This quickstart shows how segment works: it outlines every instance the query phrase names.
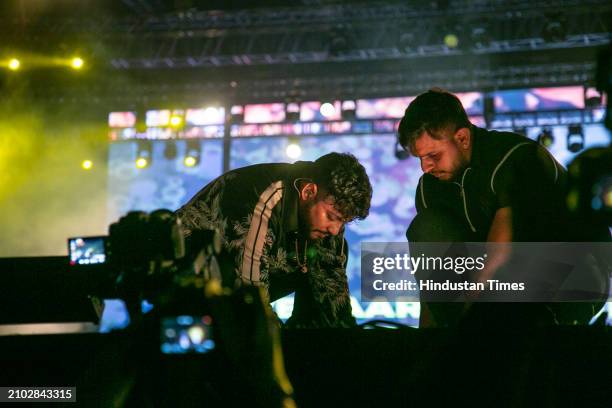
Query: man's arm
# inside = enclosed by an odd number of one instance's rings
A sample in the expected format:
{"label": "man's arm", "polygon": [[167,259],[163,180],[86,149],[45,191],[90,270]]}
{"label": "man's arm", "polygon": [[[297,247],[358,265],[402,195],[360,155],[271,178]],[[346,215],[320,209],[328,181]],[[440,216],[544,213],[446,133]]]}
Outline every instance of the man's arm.
{"label": "man's arm", "polygon": [[526,236],[525,232],[532,228],[540,231],[533,236],[543,235],[542,230],[546,230],[546,213],[549,208],[556,208],[559,204],[560,196],[558,196],[560,178],[564,169],[540,146],[532,144],[527,144],[517,148],[502,165],[494,175],[491,181],[491,187],[496,196],[498,208],[495,214],[487,236],[487,250],[488,258],[484,269],[480,273],[478,279],[481,283],[492,278],[497,270],[508,261],[511,255],[511,246],[502,243],[509,243],[517,239],[516,227],[519,229],[519,240],[524,240]]}
{"label": "man's arm", "polygon": [[492,279],[496,271],[509,260],[511,253],[511,244],[505,245],[502,244],[512,242],[512,212],[511,207],[505,207],[497,209],[494,218],[487,237],[487,261],[483,270],[479,273],[478,282],[485,282],[489,279]]}
{"label": "man's arm", "polygon": [[259,193],[253,189],[251,194],[244,189],[245,181],[236,182],[234,174],[229,173],[219,178],[199,192],[189,203],[176,212],[181,219],[188,238],[194,230],[215,229],[220,232],[227,256],[222,261],[224,270],[228,270],[231,276],[224,277],[224,285],[234,287],[236,279],[247,285],[263,287],[265,296],[269,298],[268,289],[268,272],[262,260],[274,237],[275,227],[279,204],[282,199],[282,182],[271,183],[263,192]]}

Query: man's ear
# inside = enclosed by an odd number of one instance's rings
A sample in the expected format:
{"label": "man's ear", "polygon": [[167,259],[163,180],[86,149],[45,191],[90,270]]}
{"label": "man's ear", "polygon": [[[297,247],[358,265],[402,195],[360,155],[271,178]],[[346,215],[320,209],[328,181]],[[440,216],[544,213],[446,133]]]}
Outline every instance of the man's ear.
{"label": "man's ear", "polygon": [[458,129],[454,136],[454,139],[457,145],[461,148],[465,150],[469,149],[469,148],[471,144],[471,133],[469,128],[465,127]]}
{"label": "man's ear", "polygon": [[300,193],[300,200],[303,201],[307,201],[312,200],[316,198],[318,191],[318,185],[312,182],[306,182],[301,186]]}

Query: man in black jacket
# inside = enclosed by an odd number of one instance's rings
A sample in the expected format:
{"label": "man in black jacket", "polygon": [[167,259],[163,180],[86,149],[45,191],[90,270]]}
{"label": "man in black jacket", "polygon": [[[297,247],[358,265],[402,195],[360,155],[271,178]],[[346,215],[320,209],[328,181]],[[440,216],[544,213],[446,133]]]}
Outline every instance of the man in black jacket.
{"label": "man in black jacket", "polygon": [[[415,196],[417,215],[407,230],[407,237],[410,242],[550,242],[582,240],[586,235],[579,235],[576,226],[572,224],[565,206],[566,170],[538,143],[515,133],[490,131],[476,127],[470,121],[458,98],[443,90],[433,89],[418,96],[407,108],[399,126],[399,143],[419,159],[424,173],[419,181]],[[462,304],[437,304],[422,302],[421,326],[451,326],[457,324],[464,312]],[[486,266],[476,280],[483,282],[494,277],[496,270],[509,260],[510,253],[498,245],[496,250],[488,256]],[[548,306],[536,307],[524,305],[529,314],[547,314]],[[475,309],[503,310],[490,304]],[[551,323],[557,317],[549,313]],[[500,318],[492,314],[480,317]]]}
{"label": "man in black jacket", "polygon": [[293,327],[346,327],[356,325],[351,310],[346,271],[348,249],[343,234],[345,224],[355,219],[364,219],[368,215],[372,190],[365,168],[350,154],[329,153],[312,162],[261,164],[233,170],[221,176],[206,186],[178,211],[189,246],[189,236],[196,230],[214,229],[220,232],[233,274],[224,277],[224,283],[229,286],[244,284],[263,287],[269,300],[273,301],[295,291],[294,311],[286,325]]}

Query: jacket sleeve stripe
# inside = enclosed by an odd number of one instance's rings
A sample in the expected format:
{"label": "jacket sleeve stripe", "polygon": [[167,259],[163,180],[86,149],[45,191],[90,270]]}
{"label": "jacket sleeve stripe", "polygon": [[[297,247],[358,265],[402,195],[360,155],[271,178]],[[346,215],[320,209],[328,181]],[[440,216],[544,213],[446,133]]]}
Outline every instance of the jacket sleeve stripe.
{"label": "jacket sleeve stripe", "polygon": [[282,198],[283,188],[283,184],[281,180],[270,185],[260,196],[259,200],[256,205],[254,211],[245,243],[241,271],[241,277],[243,282],[248,282],[257,285],[261,282],[261,275],[260,271],[261,259],[266,236],[268,231],[268,224],[273,209]]}

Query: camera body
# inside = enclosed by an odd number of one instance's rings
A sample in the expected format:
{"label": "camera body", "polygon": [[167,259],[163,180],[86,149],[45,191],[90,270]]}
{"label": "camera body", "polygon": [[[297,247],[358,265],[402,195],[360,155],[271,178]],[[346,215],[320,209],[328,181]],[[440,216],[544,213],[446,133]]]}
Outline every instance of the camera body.
{"label": "camera body", "polygon": [[[161,209],[148,213],[137,211],[131,212],[109,226],[109,236],[81,237],[68,238],[70,268],[79,271],[96,271],[103,276],[91,287],[89,295],[102,298],[120,298],[125,302],[132,328],[142,325],[151,336],[158,336],[151,332],[152,328],[158,331],[160,351],[165,354],[207,353],[215,348],[213,317],[203,289],[207,282],[216,279],[221,280],[221,272],[217,256],[221,255],[222,247],[219,234],[214,231],[195,232],[190,241],[192,251],[187,253],[180,221],[172,211]],[[153,304],[153,311],[143,315],[141,306],[144,299]]]}

